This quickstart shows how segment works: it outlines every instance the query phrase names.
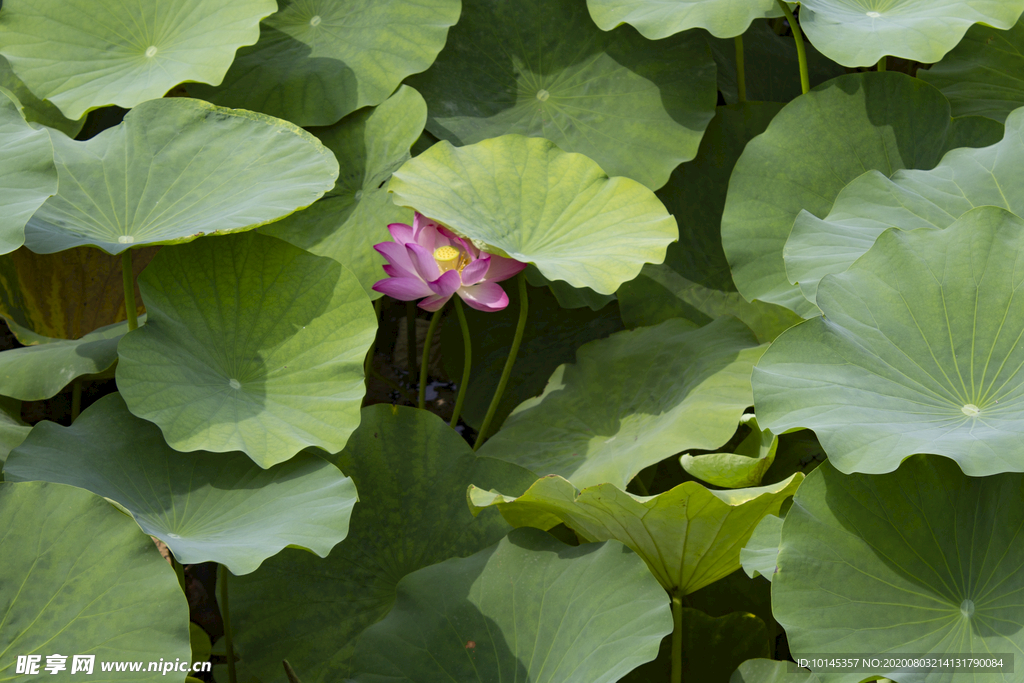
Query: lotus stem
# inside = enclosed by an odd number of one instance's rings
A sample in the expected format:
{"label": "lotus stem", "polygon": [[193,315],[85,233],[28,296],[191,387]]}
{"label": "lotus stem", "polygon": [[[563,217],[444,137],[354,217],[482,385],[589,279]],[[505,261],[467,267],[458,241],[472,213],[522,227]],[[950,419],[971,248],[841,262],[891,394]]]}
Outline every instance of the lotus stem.
{"label": "lotus stem", "polygon": [[465,399],[471,371],[472,355],[471,336],[461,300],[457,297],[455,299],[455,307],[461,328],[464,346],[464,367],[458,393],[449,427],[455,428],[457,424]]}
{"label": "lotus stem", "polygon": [[407,359],[410,385],[417,375],[416,364],[416,303],[412,301],[406,303],[406,319]]}
{"label": "lotus stem", "polygon": [[525,270],[517,276],[520,301],[520,311],[516,329],[511,348],[498,384],[474,444],[473,451],[478,450],[485,440],[490,424],[496,412],[514,365],[525,328],[528,312],[528,297]]}
{"label": "lotus stem", "polygon": [[746,94],[745,73],[744,50],[742,35],[738,35],[734,39],[735,47],[738,103],[746,103]]}
{"label": "lotus stem", "polygon": [[777,0],[792,30],[796,47],[798,57],[801,87],[802,93],[806,94],[810,89],[806,52],[802,32],[796,19],[788,5],[784,0]]}
{"label": "lotus stem", "polygon": [[430,351],[434,334],[441,317],[444,308],[443,306],[434,313],[431,319],[425,340],[420,371],[418,399],[418,406],[421,410],[425,408],[425,398]]}
{"label": "lotus stem", "polygon": [[673,593],[671,599],[671,605],[673,620],[672,649],[671,683],[682,683],[682,672],[682,599],[678,594]]}
{"label": "lotus stem", "polygon": [[285,671],[286,676],[288,679],[289,683],[302,683],[287,660],[282,660],[282,664]]}
{"label": "lotus stem", "polygon": [[229,683],[237,683],[231,624],[230,619],[228,589],[228,569],[223,565],[218,565],[220,590],[219,603],[221,610],[224,631],[225,651],[227,662]]}
{"label": "lotus stem", "polygon": [[138,329],[137,306],[134,291],[134,282],[131,257],[131,249],[123,251],[121,261],[124,291],[125,306],[129,332]]}

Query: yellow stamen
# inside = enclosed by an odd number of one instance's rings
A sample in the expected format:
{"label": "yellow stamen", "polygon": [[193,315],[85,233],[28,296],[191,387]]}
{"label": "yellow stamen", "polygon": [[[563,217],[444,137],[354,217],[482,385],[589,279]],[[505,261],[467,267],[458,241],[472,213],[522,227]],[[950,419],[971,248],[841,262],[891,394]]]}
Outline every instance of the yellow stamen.
{"label": "yellow stamen", "polygon": [[469,263],[462,251],[451,246],[443,246],[438,248],[434,251],[433,256],[439,267],[442,273],[454,269],[460,271]]}

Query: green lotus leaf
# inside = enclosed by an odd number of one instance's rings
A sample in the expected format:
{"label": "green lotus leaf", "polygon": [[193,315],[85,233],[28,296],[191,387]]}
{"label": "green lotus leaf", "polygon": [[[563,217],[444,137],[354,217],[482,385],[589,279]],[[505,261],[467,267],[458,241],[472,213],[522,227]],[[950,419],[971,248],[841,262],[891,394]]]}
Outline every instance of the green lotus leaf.
{"label": "green lotus leaf", "polygon": [[768,659],[750,659],[739,666],[729,679],[729,683],[820,683],[820,679],[816,674],[803,670],[791,672],[792,662],[775,661]]}
{"label": "green lotus leaf", "polygon": [[[90,247],[80,247],[53,254],[39,255],[23,247],[0,257],[0,313],[20,342],[25,345],[48,343],[56,339],[76,339],[126,318],[121,258]],[[137,278],[161,246],[139,248],[132,252],[133,279]],[[135,289],[138,316],[146,313],[136,282]]]}
{"label": "green lotus leaf", "polygon": [[[497,430],[518,404],[542,392],[550,376],[560,364],[572,361],[578,348],[584,344],[623,330],[616,306],[608,306],[597,312],[589,310],[565,310],[549,289],[528,287],[528,322],[524,331],[513,372],[509,377],[491,425],[491,430]],[[519,288],[505,287],[510,301],[506,308],[497,312],[484,312],[466,308],[465,312],[470,333],[473,366],[461,418],[477,430],[482,422],[498,384],[509,352],[519,314]],[[461,329],[454,315],[448,315],[440,331],[444,367],[449,377],[461,378],[464,360],[464,347]]]}
{"label": "green lotus leaf", "polygon": [[594,311],[600,310],[612,301],[616,300],[616,294],[600,294],[589,288],[575,288],[562,281],[551,281],[544,277],[535,266],[530,265],[526,270],[527,283],[536,287],[548,287],[560,306],[565,309],[576,309],[586,307]]}
{"label": "green lotus leaf", "polygon": [[997,207],[984,206],[970,211],[944,230],[886,231],[869,251],[844,273],[825,277],[819,285],[817,299],[824,315],[787,330],[767,351],[752,374],[757,417],[763,426],[777,433],[798,426],[814,430],[833,465],[842,472],[884,473],[894,471],[905,457],[917,453],[933,453],[953,458],[971,477],[1024,469],[1024,461],[1017,446],[1024,430],[1020,407],[1024,397],[1024,378],[1017,372],[1024,360],[1020,329],[1024,328],[1024,302],[1014,296],[1024,277],[1016,262],[1024,253],[1024,220]]}
{"label": "green lotus leaf", "polygon": [[785,330],[801,321],[798,315],[784,307],[759,301],[747,302],[738,292],[703,286],[682,276],[672,266],[667,264],[646,264],[637,278],[623,285],[618,292],[623,320],[629,328],[656,325],[669,319],[678,318],[702,325],[722,316],[730,315],[739,319],[753,331],[761,343],[771,342]]}
{"label": "green lotus leaf", "polygon": [[78,486],[118,503],[128,510],[146,533],[163,541],[182,565],[216,560],[237,575],[254,572],[260,563],[292,544],[323,557],[347,535],[349,519],[356,497],[355,485],[332,465],[314,455],[302,454],[265,471],[240,452],[217,456],[206,452],[180,453],[166,444],[158,427],[131,414],[118,394],[103,397],[80,415],[67,429],[52,422],[41,422],[7,460],[5,471],[8,481],[42,480]]}
{"label": "green lotus leaf", "polygon": [[[628,26],[608,33],[599,29],[589,17],[585,0],[524,0],[513,4],[497,0],[464,0],[462,16],[432,68],[409,81],[425,96],[431,112],[426,126],[434,135],[460,146],[511,133],[546,138],[565,151],[582,153],[594,160],[610,176],[627,176],[655,190],[665,184],[673,168],[695,156],[702,135],[714,113],[717,96],[715,65],[706,41],[698,31],[653,43]],[[664,69],[665,62],[686,65],[681,69]]]}
{"label": "green lotus leaf", "polygon": [[783,249],[798,214],[802,209],[820,218],[828,214],[837,195],[847,184],[868,170],[879,170],[887,176],[902,168],[931,169],[947,150],[962,147],[980,147],[995,143],[1003,134],[995,122],[979,117],[951,119],[948,102],[935,88],[898,72],[850,74],[830,81],[788,104],[775,118],[764,133],[747,144],[731,176],[721,224],[722,241],[737,289],[749,301],[756,299],[785,306],[807,317],[818,313],[786,276]]}
{"label": "green lotus leaf", "polygon": [[26,228],[26,245],[36,253],[51,253],[89,244],[112,254],[145,244],[167,244],[191,241],[204,234],[237,232],[270,223],[312,203],[332,187],[339,170],[336,159],[316,138],[288,122],[245,111],[223,109],[191,98],[166,98],[142,103],[125,116],[123,123],[81,143],[55,132],[51,134],[60,181],[60,190],[39,209]]}
{"label": "green lotus leaf", "polygon": [[77,135],[85,123],[85,117],[80,118],[77,122],[64,117],[58,108],[48,101],[37,98],[29,89],[14,73],[6,59],[0,56],[0,86],[10,91],[23,106],[22,113],[26,120],[44,125],[59,130],[72,138]]}
{"label": "green lotus leaf", "polygon": [[541,683],[612,683],[640,664],[655,658],[662,637],[672,630],[669,600],[640,560],[617,542],[570,547],[536,529],[516,529],[497,544],[465,559],[454,559],[414,572],[400,581],[395,606],[385,619],[364,631],[358,646],[356,683],[403,681],[419,683],[519,680]]}
{"label": "green lotus leaf", "polygon": [[951,150],[931,171],[901,170],[889,178],[878,172],[866,172],[841,191],[829,215],[820,219],[806,212],[799,213],[784,250],[784,257],[790,281],[798,283],[807,299],[813,301],[821,278],[827,274],[842,272],[869,249],[879,235],[891,226],[910,231],[919,228],[945,228],[973,207],[987,205],[998,206],[1024,217],[1024,199],[1005,189],[1024,181],[1024,108],[1007,117],[1004,138],[999,142],[986,148]]}
{"label": "green lotus leaf", "polygon": [[[772,585],[774,614],[786,631],[793,656],[814,653],[846,654],[859,653],[954,655],[961,653],[1019,653],[1024,645],[1019,613],[1024,547],[1019,534],[1024,518],[1020,503],[1022,478],[1020,474],[1001,474],[982,478],[965,476],[954,463],[944,458],[918,455],[907,460],[897,471],[882,476],[842,475],[827,462],[810,475],[799,490],[783,525],[777,572]],[[932,672],[883,671],[876,672],[906,683],[934,681],[1016,680],[1020,673]]]}
{"label": "green lotus leaf", "polygon": [[954,116],[979,115],[1003,122],[1011,111],[1024,105],[1024,87],[1019,76],[1024,66],[1024,22],[1019,21],[1008,30],[999,30],[990,26],[976,25],[970,28],[961,42],[937,64],[926,70],[918,71],[918,77],[938,88],[949,99]]}
{"label": "green lotus leaf", "polygon": [[327,126],[362,107],[377,105],[387,99],[407,76],[428,69],[445,43],[449,28],[459,20],[460,0],[279,0],[279,11],[263,22],[258,44],[240,50],[221,87],[189,85],[188,90],[193,95],[221,105],[258,111],[306,126]]}
{"label": "green lotus leaf", "polygon": [[641,557],[664,588],[672,593],[689,594],[740,569],[740,551],[764,515],[777,513],[784,500],[795,492],[803,478],[803,474],[796,474],[774,486],[718,491],[713,491],[692,480],[656,496],[642,497],[630,494],[609,483],[577,490],[569,481],[557,476],[548,476],[539,480],[518,498],[470,486],[468,493],[470,507],[475,511],[494,505],[512,526],[542,526],[559,521],[575,531],[580,538],[589,542],[613,539],[624,543]]}
{"label": "green lotus leaf", "polygon": [[782,104],[752,102],[720,108],[707,130],[696,158],[673,171],[669,183],[656,193],[679,223],[680,239],[668,247],[664,264],[646,264],[637,278],[622,285],[617,292],[624,323],[629,327],[651,326],[673,317],[681,317],[702,326],[723,315],[737,316],[754,331],[760,341],[767,342],[801,319],[787,309],[762,302],[749,303],[737,293],[721,243],[720,226],[729,178],[735,163],[749,140],[762,133],[781,108]]}
{"label": "green lotus leaf", "polygon": [[[767,626],[762,619],[748,612],[733,612],[717,617],[710,616],[701,610],[685,607],[681,609],[682,651],[682,681],[724,682],[740,662],[753,657],[769,656],[769,640]],[[654,681],[671,681],[671,636],[664,639],[657,660],[640,666],[622,679],[622,683],[650,683]]]}
{"label": "green lotus leaf", "polygon": [[658,40],[694,28],[704,28],[713,35],[722,38],[730,38],[744,33],[755,19],[783,16],[777,2],[765,0],[586,0],[594,22],[604,31],[609,31],[624,23],[632,25],[649,40]]}
{"label": "green lotus leaf", "polygon": [[169,445],[177,450],[244,451],[263,468],[287,460],[310,445],[338,452],[359,423],[359,410],[364,391],[363,361],[376,332],[377,320],[367,296],[353,274],[334,260],[317,256],[257,232],[207,239],[160,252],[140,278],[140,287],[149,312],[146,324],[122,338],[118,348],[117,384],[131,412],[160,426]]}
{"label": "green lotus leaf", "polygon": [[405,164],[394,174],[389,188],[396,204],[413,208],[446,225],[459,234],[493,247],[500,254],[534,264],[549,280],[563,280],[575,287],[588,287],[602,294],[612,294],[621,283],[634,278],[644,262],[662,262],[667,244],[679,237],[675,222],[652,192],[634,180],[622,177],[609,178],[594,161],[580,154],[563,152],[550,141],[516,135],[506,135],[457,149],[444,140]]}
{"label": "green lotus leaf", "polygon": [[[18,656],[41,656],[34,680],[58,673],[45,670],[50,655],[65,655],[65,669],[57,675],[87,676],[89,681],[167,681],[166,672],[102,671],[103,664],[122,661],[190,660],[188,605],[172,570],[152,542],[133,521],[97,495],[74,487],[46,482],[0,483],[0,574],[5,578],[0,588],[0,680],[30,680],[17,670]],[[94,656],[92,673],[73,672],[75,655]]]}
{"label": "green lotus leaf", "polygon": [[717,449],[730,439],[745,408],[753,403],[749,380],[751,368],[763,351],[749,330],[735,319],[723,318],[695,331],[687,321],[670,320],[653,327],[620,332],[578,348],[575,365],[562,365],[553,373],[542,395],[524,402],[508,417],[503,428],[482,446],[479,453],[514,462],[541,474],[559,474],[580,488],[605,483],[623,488],[641,469],[687,449]]}
{"label": "green lotus leaf", "polygon": [[127,331],[127,323],[116,323],[95,331],[77,340],[55,339],[49,342],[0,352],[0,395],[12,397],[21,400],[41,400],[53,397],[76,378],[84,375],[100,373],[110,368],[117,359],[117,346],[120,339]]}
{"label": "green lotus leaf", "polygon": [[202,0],[176,0],[175,4],[141,3],[130,9],[118,0],[6,0],[0,20],[1,50],[17,75],[35,95],[56,105],[68,119],[79,119],[89,110],[112,104],[127,108],[160,97],[183,80],[220,84],[239,47],[257,42],[259,21],[276,10],[274,0],[244,0],[227,4]]}
{"label": "green lotus leaf", "polygon": [[0,86],[0,154],[4,160],[3,168],[0,172],[0,200],[5,208],[0,218],[0,253],[6,254],[20,247],[25,242],[25,224],[46,200],[57,192],[58,180],[54,159],[54,150],[46,131],[30,125],[22,115],[21,104],[11,92]]}
{"label": "green lotus leaf", "polygon": [[[766,102],[786,103],[801,95],[799,62],[794,39],[791,35],[779,36],[772,28],[772,22],[756,20],[742,36],[746,84],[747,106],[761,107]],[[724,39],[707,36],[718,70],[718,87],[726,104],[733,105],[738,103],[736,48],[734,39]],[[824,56],[806,41],[804,45],[810,86],[814,87],[834,77],[846,74],[847,70]],[[721,189],[724,199],[724,185]],[[735,155],[742,151],[742,146]]]}
{"label": "green lotus leaf", "polygon": [[801,0],[800,24],[810,42],[827,57],[847,67],[871,66],[887,55],[925,63],[937,62],[958,44],[972,24],[983,23],[1002,29],[1011,28],[1024,10],[1024,0],[886,0]]}
{"label": "green lotus leaf", "polygon": [[778,446],[778,437],[768,430],[761,430],[753,414],[748,414],[741,417],[740,424],[749,427],[751,431],[736,448],[734,453],[725,452],[705,454],[696,456],[685,454],[680,458],[680,464],[689,474],[715,486],[729,488],[738,488],[760,485],[763,476],[773,463]]}
{"label": "green lotus leaf", "polygon": [[765,516],[754,530],[750,538],[740,552],[740,562],[744,571],[751,579],[759,575],[771,582],[777,566],[777,559],[783,523],[783,518],[771,514]]}
{"label": "green lotus leaf", "polygon": [[6,459],[12,450],[20,445],[33,428],[21,420],[21,402],[0,396],[0,483],[4,478],[2,470]]}
{"label": "green lotus leaf", "polygon": [[468,556],[500,540],[510,529],[495,510],[474,519],[464,501],[469,483],[518,492],[525,490],[537,477],[515,465],[476,456],[462,438],[436,415],[410,408],[376,404],[364,409],[361,424],[334,462],[354,480],[363,497],[353,512],[349,536],[325,560],[297,550],[286,550],[265,562],[257,572],[243,577],[229,577],[232,621],[236,635],[235,642],[250,670],[266,683],[286,683],[280,660],[287,659],[304,683],[324,683],[342,680],[355,673],[351,662],[358,634],[387,615],[395,602],[397,582],[405,575],[448,558]]}
{"label": "green lotus leaf", "polygon": [[392,173],[410,158],[410,148],[420,135],[427,115],[426,104],[417,92],[407,86],[402,86],[397,92],[374,109],[362,109],[330,127],[311,130],[337,158],[343,171],[333,189],[310,207],[260,229],[262,233],[277,237],[312,253],[333,258],[352,270],[372,300],[381,296],[370,288],[385,276],[381,268],[385,261],[372,247],[377,243],[392,240],[386,226],[391,223],[413,224],[413,211],[393,205],[385,185]]}

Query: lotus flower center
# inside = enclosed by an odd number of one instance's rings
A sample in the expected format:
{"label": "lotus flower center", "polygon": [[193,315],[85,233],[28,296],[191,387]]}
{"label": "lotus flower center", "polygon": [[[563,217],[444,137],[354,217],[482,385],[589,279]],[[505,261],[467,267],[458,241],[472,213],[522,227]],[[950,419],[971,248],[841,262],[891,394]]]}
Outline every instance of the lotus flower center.
{"label": "lotus flower center", "polygon": [[156,55],[158,50],[156,46],[151,46],[145,51],[145,56],[151,58]]}
{"label": "lotus flower center", "polygon": [[309,23],[312,27],[316,27],[320,24],[322,20],[320,16],[316,15],[311,18]]}
{"label": "lotus flower center", "polygon": [[548,90],[542,89],[537,92],[536,97],[539,101],[546,101],[550,96]]}
{"label": "lotus flower center", "polygon": [[464,253],[460,249],[447,245],[438,248],[434,251],[433,256],[441,271],[443,273],[449,270],[456,270],[461,271],[469,262]]}
{"label": "lotus flower center", "polygon": [[961,409],[963,414],[969,417],[975,417],[979,415],[981,411],[976,405],[972,404],[965,404]]}
{"label": "lotus flower center", "polygon": [[871,11],[866,13],[867,16],[871,18],[878,18],[882,15],[878,12],[874,11]]}
{"label": "lotus flower center", "polygon": [[969,599],[965,599],[962,603],[960,607],[961,614],[966,618],[970,618],[974,613],[975,609],[975,605],[973,601]]}

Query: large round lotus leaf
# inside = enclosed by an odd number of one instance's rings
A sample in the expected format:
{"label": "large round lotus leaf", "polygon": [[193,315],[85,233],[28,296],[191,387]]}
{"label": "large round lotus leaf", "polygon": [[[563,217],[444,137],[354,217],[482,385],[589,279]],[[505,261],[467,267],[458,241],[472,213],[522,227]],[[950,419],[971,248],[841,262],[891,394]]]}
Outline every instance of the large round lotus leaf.
{"label": "large round lotus leaf", "polygon": [[878,62],[882,56],[890,55],[924,63],[936,63],[959,42],[972,24],[983,23],[1003,29],[1010,29],[1024,11],[1024,0],[801,0],[800,24],[811,43],[829,58],[847,67],[869,66]]}
{"label": "large round lotus leaf", "polygon": [[[44,482],[0,483],[0,577],[0,625],[0,680],[44,680],[52,675],[83,677],[87,680],[109,682],[170,680],[162,672],[103,671],[103,664],[125,661],[189,660],[188,604],[172,570],[152,542],[131,519],[95,494],[70,486]],[[39,655],[37,676],[26,676],[16,670],[19,656]],[[64,672],[46,671],[48,655],[66,655]],[[74,655],[94,657],[91,670],[74,672]]]}
{"label": "large round lotus leaf", "polygon": [[978,147],[995,143],[1003,134],[996,122],[979,117],[951,119],[948,102],[935,88],[898,72],[854,74],[837,78],[792,101],[778,114],[764,133],[750,142],[737,162],[730,181],[721,226],[722,241],[738,291],[748,300],[759,299],[785,306],[806,316],[817,314],[813,307],[787,279],[782,250],[801,209],[823,218],[828,213],[837,195],[848,183],[869,169],[879,170],[887,176],[902,168],[932,169],[947,150],[965,146]]}
{"label": "large round lotus leaf", "polygon": [[[773,28],[773,22],[757,21],[742,36],[746,93],[748,105],[760,106],[765,102],[787,103],[802,94],[798,56],[793,35],[778,35]],[[735,40],[707,36],[718,69],[717,80],[719,90],[728,105],[738,104],[738,96]],[[805,41],[804,45],[810,86],[814,87],[830,79],[847,73],[846,69],[820,54],[814,47]]]}
{"label": "large round lotus leaf", "polygon": [[0,202],[5,207],[0,216],[0,253],[7,254],[24,244],[26,223],[45,201],[57,192],[58,179],[54,161],[54,152],[49,135],[45,130],[29,125],[21,113],[21,103],[7,90],[0,88],[0,156],[4,161],[0,174]]}
{"label": "large round lotus leaf", "polygon": [[692,28],[704,28],[717,37],[730,38],[744,33],[755,19],[783,16],[776,0],[586,0],[593,20],[602,30],[609,31],[624,23],[632,25],[648,39],[658,40]]}
{"label": "large round lotus leaf", "polygon": [[[630,177],[653,189],[663,186],[675,166],[694,157],[704,130],[713,116],[717,96],[715,64],[705,38],[697,31],[653,43],[626,26],[611,32],[600,31],[588,14],[585,0],[463,0],[463,14],[434,66],[410,82],[425,95],[431,114],[426,127],[435,135],[460,146],[508,133],[547,138],[564,150],[584,154],[597,162],[608,175]],[[665,62],[686,66],[678,69],[664,69]]]}
{"label": "large round lotus leaf", "polygon": [[680,239],[668,246],[664,264],[646,264],[637,278],[622,285],[617,292],[623,319],[628,327],[651,326],[673,317],[681,317],[701,326],[722,315],[733,315],[749,326],[763,343],[769,341],[801,319],[788,309],[758,301],[750,303],[737,293],[721,243],[720,228],[728,181],[734,165],[748,141],[762,132],[781,108],[782,104],[751,102],[741,105],[720,107],[702,139],[697,158],[674,169],[669,182],[656,193],[679,224]]}
{"label": "large round lotus leaf", "polygon": [[926,70],[919,70],[918,77],[940,89],[950,102],[954,116],[973,115],[985,116],[1003,122],[1010,112],[1024,104],[1024,85],[1019,77],[1024,65],[1024,22],[1020,21],[1008,30],[1000,30],[986,25],[976,25],[970,28],[962,41],[937,64]]}
{"label": "large round lotus leaf", "polygon": [[842,272],[869,248],[880,234],[890,226],[908,230],[924,227],[944,228],[973,207],[988,205],[1001,207],[1024,217],[1024,196],[1006,189],[1024,182],[1024,108],[1007,117],[1004,139],[994,145],[980,149],[961,149],[950,151],[935,168],[929,171],[901,170],[889,178],[878,172],[866,172],[841,191],[830,213],[823,220],[803,211],[797,218],[783,252],[789,279],[799,284],[806,297],[813,301],[819,280],[827,274]]}
{"label": "large round lotus leaf", "polygon": [[533,474],[508,463],[475,456],[466,442],[435,415],[412,408],[376,405],[365,408],[360,426],[334,462],[355,481],[362,498],[353,512],[349,536],[324,559],[290,549],[267,561],[255,574],[230,579],[231,611],[236,641],[246,663],[266,683],[286,683],[280,660],[287,659],[304,683],[336,682],[354,673],[351,660],[357,635],[387,615],[395,600],[397,583],[404,575],[449,558],[468,556],[498,541],[510,528],[494,510],[474,519],[467,508],[465,494],[470,483],[521,493],[537,478]]}
{"label": "large round lotus leaf", "polygon": [[763,351],[747,327],[733,318],[723,318],[696,330],[686,321],[672,319],[653,327],[621,332],[580,347],[574,365],[562,365],[553,373],[542,395],[524,402],[508,417],[503,428],[486,442],[480,453],[517,463],[539,474],[559,474],[580,488],[608,482],[622,489],[643,468],[687,449],[717,449],[730,439],[745,408],[751,404],[750,371]]}
{"label": "large round lotus leaf", "polygon": [[1024,360],[1020,331],[1024,324],[1024,301],[1014,295],[1024,280],[1018,261],[1024,256],[1024,220],[997,207],[978,207],[944,230],[887,231],[846,273],[824,277],[818,289],[818,304],[824,315],[794,327],[778,338],[752,373],[759,423],[776,433],[798,426],[814,430],[833,465],[843,472],[887,473],[897,468],[902,459],[914,453],[933,453],[954,458],[971,477],[1024,469],[1019,443],[1024,435],[1024,377],[1018,371]]}
{"label": "large round lotus leaf", "polygon": [[59,130],[69,136],[73,137],[78,134],[85,122],[85,116],[75,122],[65,118],[57,107],[48,101],[39,99],[29,89],[14,73],[5,57],[0,56],[0,86],[10,91],[23,106],[22,113],[28,121],[42,124]]}
{"label": "large round lotus leaf", "polygon": [[612,294],[620,284],[636,276],[644,262],[662,262],[667,244],[679,237],[675,221],[654,194],[638,182],[624,177],[609,178],[594,161],[580,154],[563,152],[549,140],[510,134],[457,149],[443,140],[396,171],[389,186],[396,204],[412,207],[464,236],[496,249],[498,253],[533,264],[550,280],[563,280],[575,287],[588,287],[602,294]]}
{"label": "large round lotus leaf", "polygon": [[182,453],[169,448],[157,427],[130,414],[119,394],[101,398],[66,428],[51,422],[41,422],[7,460],[5,471],[8,481],[40,480],[75,485],[117,502],[129,511],[147,534],[157,537],[167,545],[182,565],[215,560],[237,575],[253,572],[263,561],[290,545],[302,547],[324,558],[347,534],[349,519],[356,497],[355,485],[331,464],[314,455],[302,454],[265,471],[243,454]]}
{"label": "large round lotus leaf", "polygon": [[110,368],[117,359],[117,348],[119,340],[127,331],[127,323],[116,323],[95,331],[77,340],[55,339],[47,343],[7,350],[0,352],[0,395],[22,400],[41,400],[53,397],[76,378],[83,375],[100,373]]}
{"label": "large round lotus leaf", "polygon": [[275,0],[244,0],[224,4],[207,0],[176,0],[174,4],[140,3],[129,8],[119,0],[6,0],[0,20],[1,52],[10,62],[16,74],[40,98],[54,103],[69,119],[79,119],[90,110],[112,104],[128,108],[162,96],[181,81],[220,83],[240,46],[253,44],[257,40],[260,20],[275,11]]}
{"label": "large round lotus leaf", "polygon": [[399,583],[396,605],[386,618],[363,633],[358,646],[355,683],[381,683],[385,681],[424,683],[521,680],[539,683],[613,683],[637,666],[656,657],[661,638],[672,630],[669,600],[639,558],[616,542],[568,546],[537,529],[516,529],[496,545],[465,559],[454,559],[414,572]]}
{"label": "large round lotus leaf", "polygon": [[247,111],[223,109],[191,98],[166,98],[142,103],[127,114],[121,124],[81,143],[55,132],[51,134],[60,180],[59,192],[41,207],[26,228],[26,245],[36,253],[51,253],[82,245],[96,246],[113,255],[137,245],[188,242],[204,234],[244,231],[278,219],[312,203],[333,186],[339,167],[332,154],[313,136],[290,123]]}
{"label": "large round lotus leaf", "polygon": [[784,500],[795,492],[804,476],[798,473],[773,486],[713,491],[692,480],[656,496],[642,497],[630,494],[608,483],[578,491],[565,479],[555,476],[543,477],[518,498],[470,486],[468,497],[473,511],[495,504],[512,526],[538,526],[547,528],[560,521],[573,530],[585,541],[619,540],[641,556],[664,588],[672,593],[689,594],[740,569],[740,552],[763,516],[777,513]]}
{"label": "large round lotus leaf", "polygon": [[[617,309],[613,304],[595,312],[588,309],[566,310],[548,289],[528,287],[528,321],[522,337],[513,372],[509,377],[491,425],[492,430],[497,430],[518,404],[542,392],[551,374],[560,364],[573,361],[577,349],[584,344],[607,336],[623,329]],[[473,364],[461,419],[477,430],[482,422],[496,389],[508,356],[519,314],[519,296],[517,287],[506,287],[510,303],[503,311],[487,312],[466,308],[465,312],[469,328]],[[455,315],[449,315],[440,330],[443,365],[450,378],[461,378],[465,356],[461,328]]]}
{"label": "large round lotus leaf", "polygon": [[279,11],[263,22],[258,44],[240,50],[221,87],[188,85],[190,94],[222,105],[250,109],[289,120],[301,126],[327,126],[360,108],[379,104],[389,97],[406,76],[428,69],[444,45],[450,27],[460,19],[460,0],[279,0]]}
{"label": "large round lotus leaf", "polygon": [[[991,653],[1019,653],[1024,645],[1024,632],[1020,627],[1020,594],[1024,587],[1020,568],[1024,561],[1024,546],[1019,531],[1024,522],[1020,474],[1003,474],[981,478],[966,476],[948,459],[919,455],[908,460],[895,472],[882,476],[844,475],[826,463],[809,476],[799,490],[783,525],[777,572],[772,585],[774,614],[786,631],[793,656],[816,653],[838,656],[855,653],[958,655],[968,652],[982,658]],[[919,673],[878,671],[902,683],[1019,680],[1020,673]]]}
{"label": "large round lotus leaf", "polygon": [[139,280],[148,309],[147,324],[121,338],[116,382],[133,414],[156,423],[175,450],[244,451],[264,469],[286,460],[310,445],[334,452],[341,449],[359,422],[359,410],[364,391],[363,360],[376,333],[377,321],[367,296],[353,275],[336,261],[316,256],[269,236],[248,233],[210,239],[161,251]]}
{"label": "large round lotus leaf", "polygon": [[342,169],[334,188],[308,208],[261,229],[262,233],[277,237],[312,253],[333,258],[351,269],[372,300],[381,296],[371,285],[385,277],[381,267],[386,261],[372,248],[374,244],[392,240],[387,228],[390,223],[413,224],[413,212],[409,209],[395,206],[385,187],[392,173],[410,158],[410,148],[422,133],[427,114],[426,104],[417,92],[404,85],[394,95],[374,109],[362,109],[330,127],[311,130],[337,158]]}

